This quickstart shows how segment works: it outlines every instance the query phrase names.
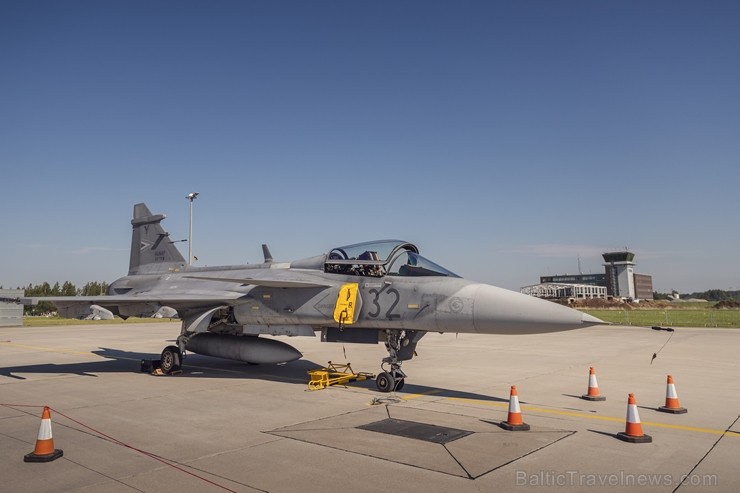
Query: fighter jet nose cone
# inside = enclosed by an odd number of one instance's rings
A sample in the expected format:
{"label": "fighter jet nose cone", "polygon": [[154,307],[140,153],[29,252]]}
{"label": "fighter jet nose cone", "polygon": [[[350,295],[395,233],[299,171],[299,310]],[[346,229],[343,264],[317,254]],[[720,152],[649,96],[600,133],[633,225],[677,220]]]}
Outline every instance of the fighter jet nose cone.
{"label": "fighter jet nose cone", "polygon": [[582,321],[584,325],[584,326],[595,325],[599,325],[608,324],[608,322],[606,322],[600,319],[585,313],[583,313],[582,316]]}
{"label": "fighter jet nose cone", "polygon": [[474,294],[473,319],[475,328],[478,333],[511,334],[528,334],[552,332],[580,328],[590,325],[605,323],[596,318],[567,307],[548,301],[536,298],[512,291],[485,284],[479,284]]}

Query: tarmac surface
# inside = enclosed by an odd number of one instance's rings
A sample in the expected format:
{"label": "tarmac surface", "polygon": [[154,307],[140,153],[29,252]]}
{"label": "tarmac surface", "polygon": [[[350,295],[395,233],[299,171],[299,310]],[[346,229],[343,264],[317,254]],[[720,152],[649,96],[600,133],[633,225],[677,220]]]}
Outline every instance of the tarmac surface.
{"label": "tarmac surface", "polygon": [[[354,370],[377,373],[385,351],[382,345],[320,343],[319,338],[279,338],[301,350],[304,359],[281,366],[254,366],[192,354],[186,358],[182,375],[155,376],[140,372],[141,359],[158,359],[160,351],[179,334],[179,322],[127,325],[96,325],[38,328],[0,328],[0,489],[5,492],[256,492],[395,491],[455,492],[482,491],[587,491],[724,492],[740,492],[740,357],[740,329],[679,328],[673,333],[642,328],[612,326],[541,335],[509,336],[427,334],[417,347],[418,357],[403,364],[409,377],[402,391],[382,395],[371,380],[309,392],[307,370],[326,366],[328,361],[351,363]],[[23,456],[34,450],[43,405],[51,407],[54,446],[64,451],[63,457],[51,463],[24,463]],[[653,437],[652,443],[632,444],[617,440],[616,433],[624,431],[628,392],[635,394],[644,432]],[[496,424],[506,419],[510,386],[517,385],[524,420],[531,431],[505,431]],[[656,410],[665,403],[666,375],[673,375],[680,402],[688,414],[665,414]],[[594,366],[604,402],[585,401],[589,366]]]}

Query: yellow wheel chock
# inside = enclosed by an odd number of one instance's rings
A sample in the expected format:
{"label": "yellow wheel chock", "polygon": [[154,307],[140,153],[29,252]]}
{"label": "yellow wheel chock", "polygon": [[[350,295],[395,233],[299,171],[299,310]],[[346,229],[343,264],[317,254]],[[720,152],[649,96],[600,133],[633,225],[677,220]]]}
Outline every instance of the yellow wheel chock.
{"label": "yellow wheel chock", "polygon": [[374,374],[363,372],[355,373],[351,367],[351,363],[343,364],[336,364],[329,361],[327,367],[308,371],[310,378],[308,385],[309,390],[320,390],[332,385],[342,385],[356,381],[362,381],[374,378]]}

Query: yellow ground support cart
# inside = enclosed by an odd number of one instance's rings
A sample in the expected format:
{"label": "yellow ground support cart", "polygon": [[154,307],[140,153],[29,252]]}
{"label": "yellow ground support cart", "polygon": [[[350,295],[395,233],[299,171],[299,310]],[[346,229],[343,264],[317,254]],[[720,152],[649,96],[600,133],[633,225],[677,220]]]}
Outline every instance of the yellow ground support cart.
{"label": "yellow ground support cart", "polygon": [[356,381],[363,381],[369,379],[373,379],[376,375],[364,372],[355,373],[351,367],[351,363],[343,364],[335,364],[329,361],[327,367],[308,371],[310,378],[308,385],[309,390],[320,390],[332,385],[341,385]]}

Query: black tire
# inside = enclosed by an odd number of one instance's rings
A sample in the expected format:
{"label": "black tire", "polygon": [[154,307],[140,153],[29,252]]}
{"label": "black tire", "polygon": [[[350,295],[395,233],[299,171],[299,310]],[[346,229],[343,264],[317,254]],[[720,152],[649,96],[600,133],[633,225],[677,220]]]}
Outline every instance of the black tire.
{"label": "black tire", "polygon": [[376,378],[376,385],[379,391],[386,393],[390,392],[394,389],[395,382],[391,374],[387,372],[381,372]]}
{"label": "black tire", "polygon": [[174,346],[168,346],[161,352],[160,367],[165,374],[169,374],[175,371],[179,371],[181,368],[182,354],[178,347]]}
{"label": "black tire", "polygon": [[404,386],[405,382],[405,378],[401,378],[397,380],[395,384],[395,391],[401,391]]}

